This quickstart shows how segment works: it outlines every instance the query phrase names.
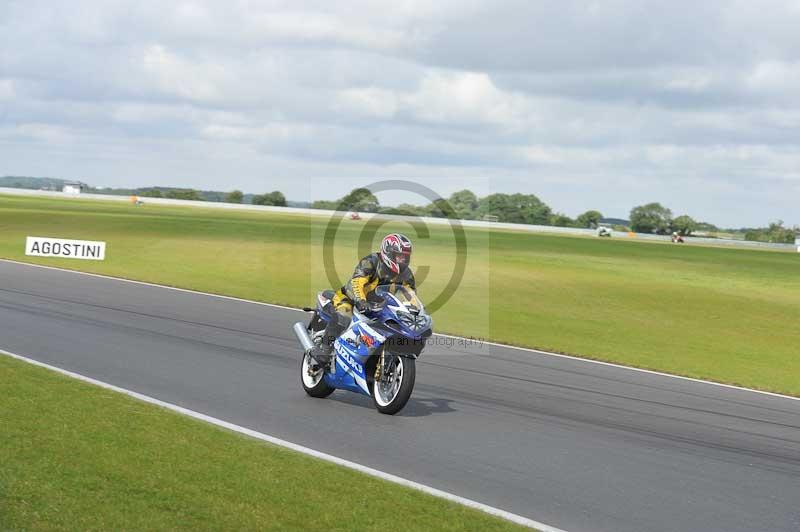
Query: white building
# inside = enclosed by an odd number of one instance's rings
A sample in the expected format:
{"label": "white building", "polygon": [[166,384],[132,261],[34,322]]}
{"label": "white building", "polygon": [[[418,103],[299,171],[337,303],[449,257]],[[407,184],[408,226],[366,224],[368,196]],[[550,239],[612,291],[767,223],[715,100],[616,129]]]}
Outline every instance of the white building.
{"label": "white building", "polygon": [[62,192],[68,194],[79,194],[86,188],[85,184],[78,182],[69,182],[63,184]]}

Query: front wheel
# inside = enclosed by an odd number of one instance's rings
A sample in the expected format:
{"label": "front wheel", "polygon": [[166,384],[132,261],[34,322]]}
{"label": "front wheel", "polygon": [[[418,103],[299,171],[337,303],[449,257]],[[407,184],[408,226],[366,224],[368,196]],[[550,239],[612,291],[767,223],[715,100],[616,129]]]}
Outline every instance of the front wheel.
{"label": "front wheel", "polygon": [[372,383],[372,396],[374,405],[379,412],[389,415],[394,415],[405,407],[411,395],[415,382],[415,359],[387,354],[385,356],[390,358],[387,370],[382,374],[380,379],[374,379]]}
{"label": "front wheel", "polygon": [[301,364],[301,383],[306,393],[310,396],[316,398],[325,398],[332,394],[336,389],[328,385],[324,378],[325,370],[317,364],[315,360],[308,354],[304,354]]}

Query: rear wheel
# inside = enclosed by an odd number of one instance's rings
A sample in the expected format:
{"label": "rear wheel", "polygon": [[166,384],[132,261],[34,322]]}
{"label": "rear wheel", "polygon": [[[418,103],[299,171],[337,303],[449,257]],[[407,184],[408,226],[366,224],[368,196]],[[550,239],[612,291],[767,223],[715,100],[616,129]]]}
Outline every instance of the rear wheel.
{"label": "rear wheel", "polygon": [[386,353],[384,357],[389,357],[388,366],[382,373],[381,378],[372,381],[372,399],[377,410],[383,414],[394,415],[405,407],[411,395],[415,382],[415,360],[411,358],[406,358]]}
{"label": "rear wheel", "polygon": [[305,391],[309,396],[317,398],[324,398],[329,396],[335,389],[327,384],[324,378],[325,371],[309,354],[305,354],[301,363],[301,382]]}

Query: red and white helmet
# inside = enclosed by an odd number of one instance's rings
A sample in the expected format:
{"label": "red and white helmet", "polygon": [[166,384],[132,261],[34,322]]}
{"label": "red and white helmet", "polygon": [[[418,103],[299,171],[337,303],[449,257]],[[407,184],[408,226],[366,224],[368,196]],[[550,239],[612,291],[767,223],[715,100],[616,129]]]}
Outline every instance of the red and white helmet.
{"label": "red and white helmet", "polygon": [[409,267],[411,258],[412,248],[412,242],[405,236],[399,233],[395,233],[386,236],[383,240],[380,252],[380,257],[382,261],[393,273],[398,274],[402,273]]}

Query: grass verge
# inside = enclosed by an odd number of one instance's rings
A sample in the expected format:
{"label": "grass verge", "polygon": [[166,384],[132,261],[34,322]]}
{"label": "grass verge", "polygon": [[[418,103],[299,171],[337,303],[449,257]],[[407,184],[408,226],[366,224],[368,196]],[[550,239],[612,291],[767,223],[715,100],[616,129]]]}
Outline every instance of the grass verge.
{"label": "grass verge", "polygon": [[[434,316],[436,331],[484,338],[505,343],[567,353],[616,363],[800,396],[800,358],[796,354],[800,339],[800,255],[783,252],[676,245],[616,239],[605,240],[503,231],[469,229],[466,275],[451,300]],[[0,196],[0,257],[81,270],[298,307],[311,303],[315,292],[330,286],[322,264],[326,220],[321,217],[150,205],[139,206],[110,202]],[[428,271],[419,291],[427,303],[447,285],[456,253],[450,229],[436,225],[418,237],[405,223],[390,223],[379,228],[378,234],[395,229],[407,231],[416,241],[415,268]],[[106,262],[27,257],[23,254],[26,235],[108,241]],[[358,242],[368,224],[346,221],[337,236],[333,263],[344,278],[359,258]]]}
{"label": "grass verge", "polygon": [[350,470],[230,432],[0,354],[0,506],[0,530],[279,530],[383,531],[396,529],[401,522],[405,531],[449,530],[500,531],[524,529],[506,521]]}

